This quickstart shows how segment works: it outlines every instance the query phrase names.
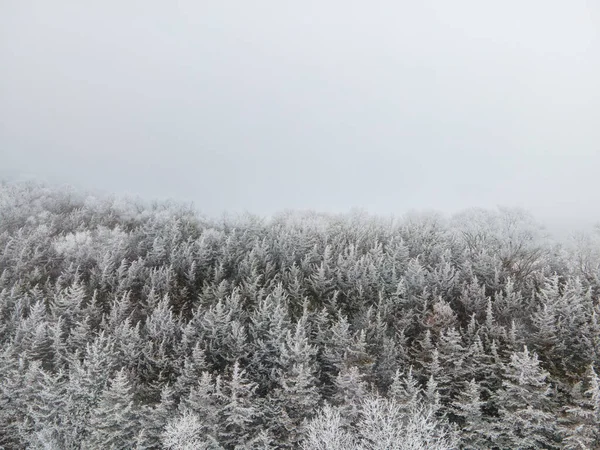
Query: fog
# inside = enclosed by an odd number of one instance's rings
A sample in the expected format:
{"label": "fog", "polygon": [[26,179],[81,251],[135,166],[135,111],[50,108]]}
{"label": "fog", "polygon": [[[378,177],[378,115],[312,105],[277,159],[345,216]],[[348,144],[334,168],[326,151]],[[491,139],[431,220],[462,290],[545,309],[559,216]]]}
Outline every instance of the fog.
{"label": "fog", "polygon": [[378,214],[400,214],[412,209],[433,209],[448,213],[468,207],[518,206],[529,209],[543,222],[565,226],[600,221],[600,82],[600,4],[592,1],[379,1],[260,1],[168,2],[160,1],[92,2],[3,0],[0,5],[0,177],[36,179],[146,198],[172,198],[193,203],[206,214],[245,210],[265,216],[284,209],[312,209],[338,212],[357,207]]}

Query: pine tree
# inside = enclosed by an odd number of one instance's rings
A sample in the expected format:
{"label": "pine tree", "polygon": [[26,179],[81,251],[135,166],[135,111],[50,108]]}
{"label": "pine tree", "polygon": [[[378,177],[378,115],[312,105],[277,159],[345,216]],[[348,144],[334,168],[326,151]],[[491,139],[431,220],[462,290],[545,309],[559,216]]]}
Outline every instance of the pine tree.
{"label": "pine tree", "polygon": [[92,413],[91,420],[92,432],[89,439],[83,446],[87,448],[131,449],[135,447],[137,438],[140,428],[138,407],[134,403],[133,399],[134,393],[129,380],[129,376],[125,370],[121,368],[110,381],[109,385],[104,391],[98,404]]}
{"label": "pine tree", "polygon": [[48,329],[48,337],[52,346],[53,358],[52,367],[54,371],[66,370],[70,358],[63,328],[64,327],[62,318],[58,318]]}
{"label": "pine tree", "polygon": [[435,350],[436,350],[433,341],[431,330],[426,329],[415,341],[411,349],[412,350],[413,358],[416,363],[415,369],[419,369],[419,374],[425,376],[428,372],[428,368]]}
{"label": "pine tree", "polygon": [[255,379],[259,379],[259,391],[263,392],[272,389],[275,383],[274,375],[280,368],[281,349],[284,344],[290,324],[288,313],[288,298],[280,283],[264,300],[260,301],[250,317],[251,323],[249,330],[249,335],[252,339],[255,350],[252,354],[248,369]]}
{"label": "pine tree", "polygon": [[175,394],[179,397],[189,395],[190,390],[198,381],[204,372],[209,368],[206,360],[205,353],[199,342],[197,342],[192,351],[191,355],[185,357],[183,363],[183,367],[179,376],[178,376],[174,386]]}
{"label": "pine tree", "polygon": [[426,388],[424,392],[424,396],[425,402],[428,408],[435,414],[439,414],[442,410],[441,397],[438,386],[438,383],[433,374],[429,378],[427,382]]}
{"label": "pine tree", "polygon": [[225,385],[223,391],[223,405],[219,415],[220,420],[219,435],[219,439],[223,446],[227,447],[236,446],[242,446],[248,443],[257,432],[253,427],[258,418],[259,412],[253,402],[256,384],[247,379],[245,372],[240,366],[238,362],[233,365],[231,377]]}
{"label": "pine tree", "polygon": [[503,389],[499,394],[500,421],[497,422],[498,428],[497,442],[512,448],[532,449],[537,448],[555,448],[557,444],[557,426],[555,417],[549,412],[552,411],[551,389],[547,381],[548,373],[541,368],[536,354],[531,354],[526,346],[522,352],[513,353],[507,366],[503,383]]}
{"label": "pine tree", "polygon": [[591,288],[585,288],[579,277],[572,279],[567,279],[561,298],[558,323],[558,335],[560,355],[567,373],[574,373],[581,372],[581,368],[588,366],[594,361],[595,347],[596,342],[600,335],[594,328],[591,320],[594,310],[593,292]]}
{"label": "pine tree", "polygon": [[326,347],[322,353],[324,369],[333,379],[343,367],[348,350],[352,345],[352,334],[350,329],[350,325],[346,317],[340,316],[330,327],[326,335],[320,339],[325,343]]}
{"label": "pine tree", "polygon": [[569,450],[591,449],[600,447],[600,378],[592,366],[590,366],[587,371],[585,379],[586,390],[582,393],[578,392],[584,385],[583,383],[579,383],[574,387],[572,396],[577,404],[566,408],[568,415],[568,422],[564,425],[565,443],[565,448]]}
{"label": "pine tree", "polygon": [[67,386],[67,406],[68,414],[79,434],[82,438],[86,436],[90,427],[89,420],[90,412],[98,403],[111,375],[116,368],[118,356],[112,339],[106,337],[104,333],[100,333],[92,342],[87,345],[84,354],[78,355],[80,359],[72,359],[69,370],[69,382]]}
{"label": "pine tree", "polygon": [[116,345],[117,357],[117,365],[133,369],[137,369],[138,373],[141,375],[147,372],[147,361],[143,354],[146,347],[146,342],[141,333],[141,322],[137,322],[134,326],[129,316],[123,322],[116,326],[112,333],[112,336]]}
{"label": "pine tree", "polygon": [[543,356],[545,361],[553,366],[560,364],[560,355],[563,353],[561,348],[558,347],[559,342],[558,338],[557,315],[554,306],[544,303],[539,308],[532,316],[532,321],[535,328],[535,331],[532,337],[535,345],[535,349]]}
{"label": "pine tree", "polygon": [[67,330],[69,330],[74,322],[80,320],[82,314],[83,306],[86,294],[84,285],[81,280],[81,275],[77,272],[74,280],[71,285],[54,296],[50,309],[52,315],[55,320],[61,318],[63,321]]}
{"label": "pine tree", "polygon": [[228,297],[226,301],[219,301],[201,313],[198,325],[200,329],[200,338],[204,344],[207,361],[211,366],[221,371],[228,365],[239,359],[245,360],[248,353],[248,342],[246,329],[241,321],[242,315],[239,304],[239,297],[236,293]]}
{"label": "pine tree", "polygon": [[32,423],[33,431],[29,436],[28,448],[74,449],[79,448],[81,436],[78,432],[77,422],[73,421],[69,409],[68,380],[61,371],[55,374],[45,372],[40,369],[35,389],[36,394],[28,404],[28,416]]}
{"label": "pine tree", "polygon": [[22,390],[27,386],[23,385],[24,380],[23,372],[25,369],[24,359],[17,360],[13,356],[15,349],[13,345],[9,344],[5,347],[0,349],[0,448],[18,448],[24,446],[23,440],[26,437],[19,434],[18,430],[20,421],[26,416],[27,406],[27,399]]}
{"label": "pine tree", "polygon": [[345,422],[342,417],[339,410],[329,405],[325,405],[319,412],[305,427],[305,438],[302,444],[302,450],[360,450],[354,436],[347,431],[344,426]]}
{"label": "pine tree", "polygon": [[439,383],[443,402],[448,405],[461,390],[463,384],[466,380],[468,376],[466,366],[466,350],[463,345],[460,333],[454,328],[448,328],[440,336],[437,348],[439,355],[440,372],[434,375]]}
{"label": "pine tree", "polygon": [[279,437],[278,442],[283,447],[297,448],[301,437],[301,426],[304,419],[312,415],[317,407],[320,399],[317,387],[315,360],[316,350],[308,341],[307,330],[307,310],[298,322],[294,334],[289,331],[284,345],[282,345],[280,361],[277,367],[282,367],[277,376],[277,387],[269,398],[270,412],[275,429],[274,434]]}
{"label": "pine tree", "polygon": [[182,414],[190,410],[196,418],[200,421],[202,433],[207,436],[211,436],[216,439],[219,422],[219,412],[222,406],[224,399],[221,389],[221,382],[219,376],[215,381],[209,372],[205,371],[200,376],[195,385],[191,387],[188,395],[181,398],[179,405],[179,409]]}
{"label": "pine tree", "polygon": [[160,402],[153,405],[143,405],[140,409],[140,430],[136,438],[136,450],[147,450],[160,448],[161,438],[170,419],[176,411],[175,402],[173,396],[173,389],[167,385],[162,389]]}
{"label": "pine tree", "polygon": [[484,418],[482,408],[486,403],[480,399],[481,388],[473,378],[470,382],[465,383],[463,390],[452,404],[452,416],[457,423],[460,429],[460,437],[461,443],[464,449],[474,449],[493,448],[493,440],[489,439],[490,435],[490,427]]}
{"label": "pine tree", "polygon": [[503,364],[501,359],[497,352],[496,344],[492,340],[491,348],[486,351],[482,341],[478,335],[467,351],[467,355],[465,359],[465,373],[475,379],[478,384],[480,389],[481,399],[484,403],[482,407],[486,416],[497,416],[497,393],[502,386],[503,368]]}
{"label": "pine tree", "polygon": [[[180,336],[180,326],[177,320],[174,316],[170,302],[169,296],[165,295],[159,302],[146,321],[144,325],[143,332],[145,345],[142,349],[143,357],[143,368],[142,366],[143,379],[146,384],[150,385],[154,383],[174,382],[176,374],[175,362],[173,360],[176,353],[176,344],[179,340]],[[153,390],[150,390],[150,394],[154,394]]]}
{"label": "pine tree", "polygon": [[396,401],[405,412],[410,411],[418,407],[420,401],[421,391],[417,380],[413,375],[413,369],[411,365],[405,377],[398,370],[394,376],[393,380],[388,393],[388,397]]}
{"label": "pine tree", "polygon": [[220,450],[223,448],[212,438],[203,434],[203,426],[199,418],[192,411],[186,411],[169,421],[162,435],[162,442],[163,448],[170,450]]}
{"label": "pine tree", "polygon": [[46,307],[43,301],[39,300],[30,307],[28,318],[20,319],[16,329],[14,342],[19,348],[20,353],[25,355],[29,359],[40,361],[44,369],[51,370],[54,360],[54,353],[49,334],[49,323],[47,318]]}
{"label": "pine tree", "polygon": [[88,315],[85,315],[73,325],[67,338],[67,347],[71,353],[82,352],[84,351],[87,344],[92,338],[92,331],[91,320]]}
{"label": "pine tree", "polygon": [[426,408],[419,407],[407,413],[403,413],[402,409],[394,401],[375,396],[370,396],[361,404],[361,417],[357,427],[360,444],[359,448],[399,450],[425,449],[438,450],[449,450],[455,447],[456,443],[453,435],[448,432],[442,422],[438,421],[432,411]]}

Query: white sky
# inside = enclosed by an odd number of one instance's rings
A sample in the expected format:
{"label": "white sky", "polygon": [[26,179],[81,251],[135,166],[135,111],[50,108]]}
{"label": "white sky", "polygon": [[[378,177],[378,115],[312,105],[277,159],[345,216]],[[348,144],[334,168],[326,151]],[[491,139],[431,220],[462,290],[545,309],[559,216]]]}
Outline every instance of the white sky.
{"label": "white sky", "polygon": [[531,210],[540,220],[561,223],[600,221],[600,3],[594,0],[412,1],[160,1],[106,0],[99,2],[5,0],[0,3],[0,176],[28,176],[111,192],[191,201],[206,214],[217,214],[224,210],[268,214],[285,209],[344,211],[356,206],[374,213],[402,213],[413,208],[449,212],[472,206],[520,206]]}

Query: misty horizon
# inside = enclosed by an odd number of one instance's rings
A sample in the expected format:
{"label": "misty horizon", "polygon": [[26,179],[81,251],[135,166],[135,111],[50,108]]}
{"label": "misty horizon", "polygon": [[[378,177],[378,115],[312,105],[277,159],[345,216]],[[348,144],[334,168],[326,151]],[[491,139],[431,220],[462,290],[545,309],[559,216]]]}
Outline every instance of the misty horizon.
{"label": "misty horizon", "polygon": [[361,207],[354,207],[344,210],[320,210],[313,208],[296,209],[285,208],[268,213],[259,213],[249,210],[223,210],[217,213],[204,211],[193,201],[185,201],[172,197],[146,197],[138,193],[128,192],[117,193],[99,189],[86,189],[79,185],[48,181],[35,176],[5,176],[0,172],[0,186],[11,186],[16,189],[28,188],[33,189],[48,189],[48,193],[55,192],[69,193],[82,202],[114,202],[118,205],[135,205],[139,208],[162,205],[166,207],[180,207],[204,219],[225,221],[248,218],[269,222],[287,217],[294,217],[301,219],[306,217],[337,218],[343,220],[350,218],[361,220],[368,218],[399,223],[412,219],[423,220],[430,218],[450,223],[462,216],[481,213],[494,215],[499,213],[511,211],[531,219],[540,233],[539,238],[548,238],[558,243],[573,243],[584,237],[589,237],[600,232],[600,221],[567,220],[562,222],[558,220],[545,221],[527,209],[512,205],[497,205],[493,207],[468,207],[453,211],[445,211],[433,209],[415,208],[407,210],[388,213],[377,213]]}
{"label": "misty horizon", "polygon": [[358,208],[380,216],[433,209],[447,215],[472,207],[518,207],[529,211],[541,222],[555,229],[587,228],[600,220],[600,209],[597,205],[600,129],[600,43],[600,9],[586,2],[508,2],[493,6],[465,0],[450,5],[437,1],[415,4],[387,2],[369,6],[356,2],[308,2],[295,6],[268,1],[255,5],[201,5],[185,2],[169,7],[158,2],[146,2],[143,11],[130,4],[81,5],[5,2],[0,13],[0,177],[33,179],[111,193],[190,202],[207,215],[247,211],[265,217],[284,210],[311,210],[338,213]]}

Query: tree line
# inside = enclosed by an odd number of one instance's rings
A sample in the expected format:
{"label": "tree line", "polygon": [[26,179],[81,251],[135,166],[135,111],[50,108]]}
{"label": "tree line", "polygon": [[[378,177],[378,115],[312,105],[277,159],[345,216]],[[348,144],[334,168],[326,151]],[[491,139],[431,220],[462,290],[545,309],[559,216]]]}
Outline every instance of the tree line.
{"label": "tree line", "polygon": [[517,209],[469,210],[448,218],[435,214],[410,214],[397,219],[375,217],[359,212],[342,215],[286,212],[267,219],[249,215],[207,219],[189,207],[167,202],[153,204],[111,197],[97,198],[73,190],[32,183],[0,184],[0,448],[13,449],[293,449],[600,449],[600,379],[597,372],[600,354],[600,240],[598,234],[576,237],[565,243],[554,242],[528,213]]}

